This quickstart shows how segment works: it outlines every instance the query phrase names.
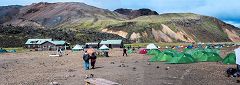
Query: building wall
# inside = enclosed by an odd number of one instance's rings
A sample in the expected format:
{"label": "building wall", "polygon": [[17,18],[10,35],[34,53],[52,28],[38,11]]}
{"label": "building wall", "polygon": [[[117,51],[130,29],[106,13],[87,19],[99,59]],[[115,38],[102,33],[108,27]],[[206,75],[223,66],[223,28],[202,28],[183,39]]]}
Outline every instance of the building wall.
{"label": "building wall", "polygon": [[29,49],[33,49],[41,47],[39,46],[41,45],[37,45],[33,44],[34,45],[26,45],[25,47]]}
{"label": "building wall", "polygon": [[[123,43],[119,44],[105,44],[107,47],[112,48],[123,48]],[[102,46],[104,44],[99,45]]]}
{"label": "building wall", "polygon": [[41,44],[40,49],[45,51],[48,50],[56,50],[57,48],[57,46],[49,42],[44,42],[46,43]]}
{"label": "building wall", "polygon": [[60,48],[60,49],[64,50],[65,49],[65,45],[68,46],[67,50],[68,48],[69,50],[69,45],[68,44],[60,45],[56,45],[50,42],[46,42],[40,45],[34,44],[24,46],[29,49],[35,49],[37,51],[55,51]]}

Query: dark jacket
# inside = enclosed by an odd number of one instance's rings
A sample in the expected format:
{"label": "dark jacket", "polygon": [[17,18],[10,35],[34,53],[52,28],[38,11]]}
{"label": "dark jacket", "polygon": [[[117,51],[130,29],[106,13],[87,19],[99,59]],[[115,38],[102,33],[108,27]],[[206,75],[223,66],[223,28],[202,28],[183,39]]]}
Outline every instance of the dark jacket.
{"label": "dark jacket", "polygon": [[124,48],[123,51],[125,53],[127,53],[127,49]]}
{"label": "dark jacket", "polygon": [[90,59],[96,59],[97,57],[94,53],[91,57],[90,55]]}
{"label": "dark jacket", "polygon": [[89,62],[90,56],[88,54],[84,54],[83,56],[83,60],[86,62]]}

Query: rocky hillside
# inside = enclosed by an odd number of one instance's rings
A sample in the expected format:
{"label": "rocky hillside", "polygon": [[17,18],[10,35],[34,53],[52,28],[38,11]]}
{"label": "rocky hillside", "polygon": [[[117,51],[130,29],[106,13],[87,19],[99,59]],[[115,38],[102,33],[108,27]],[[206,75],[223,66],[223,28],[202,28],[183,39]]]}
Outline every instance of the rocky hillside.
{"label": "rocky hillside", "polygon": [[131,19],[141,16],[156,15],[160,15],[155,11],[153,11],[149,9],[144,8],[142,9],[137,10],[127,9],[120,8],[120,9],[113,10],[116,12],[120,14],[126,15],[127,17]]}
{"label": "rocky hillside", "polygon": [[5,26],[0,25],[0,47],[17,47],[24,46],[24,43],[30,38],[51,38],[57,40],[64,40],[71,43],[72,45],[77,44],[83,44],[87,42],[91,42],[100,41],[104,39],[121,39],[125,41],[123,42],[129,43],[129,41],[127,39],[123,38],[122,37],[115,34],[112,34],[99,32],[92,30],[79,30],[75,31],[67,29],[66,30],[62,29],[34,29],[33,27],[29,27],[25,26],[24,27],[14,26],[9,25]]}
{"label": "rocky hillside", "polygon": [[[78,41],[82,43],[87,41],[95,40],[90,37],[101,39],[116,38],[120,38],[125,39],[132,42],[233,42],[240,42],[240,29],[224,22],[216,18],[208,16],[201,15],[190,13],[168,13],[159,15],[154,11],[147,9],[132,10],[130,9],[119,9],[112,11],[91,6],[87,5],[83,3],[72,2],[60,3],[50,3],[42,2],[24,6],[8,6],[0,7],[0,23],[4,29],[1,35],[2,36],[7,36],[9,33],[5,29],[9,29],[23,27],[28,27],[29,29],[38,30],[64,31],[66,34],[71,31],[76,34],[73,36],[79,36],[71,40],[67,40],[70,42]],[[46,31],[34,31],[35,34],[44,34],[41,36],[34,36],[34,38],[42,37],[40,38],[50,37],[57,38],[52,36],[47,36],[43,33],[38,33]],[[94,35],[96,34],[106,34],[106,36],[84,36],[88,38],[88,39],[83,40],[80,35]],[[53,31],[48,35],[56,35]],[[23,36],[28,36],[26,32]],[[15,36],[15,33],[10,35]],[[63,39],[68,39],[66,38],[60,38]],[[11,27],[7,27],[10,25]]]}
{"label": "rocky hillside", "polygon": [[[10,20],[4,22],[3,24],[11,24],[15,26],[32,26],[40,28],[58,28],[65,25],[70,24],[79,23],[87,21],[109,20],[120,20],[125,18],[121,16],[117,13],[110,11],[106,9],[102,9],[84,4],[84,3],[71,2],[61,3],[50,3],[42,2],[40,3],[35,3],[27,6],[16,8],[17,11],[9,12],[10,13],[14,13],[15,17]],[[2,17],[6,17],[9,15],[0,15]],[[13,9],[5,9],[8,10],[8,11]],[[2,7],[0,7],[0,8],[4,8]],[[1,11],[0,11],[1,13],[3,12]]]}

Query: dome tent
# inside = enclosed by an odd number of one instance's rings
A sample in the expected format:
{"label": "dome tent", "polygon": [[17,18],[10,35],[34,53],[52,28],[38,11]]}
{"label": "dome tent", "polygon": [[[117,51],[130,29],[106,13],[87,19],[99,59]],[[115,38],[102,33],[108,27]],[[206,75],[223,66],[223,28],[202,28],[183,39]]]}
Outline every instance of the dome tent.
{"label": "dome tent", "polygon": [[196,52],[203,51],[205,50],[200,48],[191,49],[185,48],[183,52],[189,54],[194,55]]}
{"label": "dome tent", "polygon": [[222,63],[223,61],[223,64],[236,64],[236,57],[235,53],[230,53],[223,59]]}
{"label": "dome tent", "polygon": [[7,51],[6,50],[1,48],[0,51],[0,53],[6,53]]}
{"label": "dome tent", "polygon": [[147,50],[144,48],[142,48],[139,50],[139,54],[147,54]]}
{"label": "dome tent", "polygon": [[178,56],[176,55],[180,53],[176,50],[171,49],[167,49],[163,51],[163,52],[173,56]]}
{"label": "dome tent", "polygon": [[215,62],[222,61],[222,59],[219,54],[218,54],[214,52],[203,52],[201,57],[198,58],[197,61],[208,62]]}
{"label": "dome tent", "polygon": [[180,53],[175,57],[174,57],[168,62],[166,63],[171,64],[185,64],[194,63],[195,61],[195,60],[190,54]]}
{"label": "dome tent", "polygon": [[198,61],[201,57],[205,55],[205,52],[203,51],[199,51],[192,53],[192,56]]}
{"label": "dome tent", "polygon": [[146,48],[147,49],[149,50],[154,49],[158,49],[157,46],[152,43],[150,44],[148,44]]}
{"label": "dome tent", "polygon": [[148,55],[156,55],[160,53],[161,53],[161,51],[157,49],[152,49],[148,51],[147,54]]}
{"label": "dome tent", "polygon": [[109,48],[105,45],[103,45],[98,49],[103,50],[109,50]]}
{"label": "dome tent", "polygon": [[162,53],[156,55],[152,57],[151,57],[149,61],[151,62],[155,62],[160,61],[160,62],[169,61],[174,57],[172,54],[170,54],[162,52]]}
{"label": "dome tent", "polygon": [[130,49],[126,52],[130,54],[133,53],[133,50]]}
{"label": "dome tent", "polygon": [[83,50],[83,46],[77,44],[77,45],[74,46],[74,48],[72,48],[72,51],[79,51]]}

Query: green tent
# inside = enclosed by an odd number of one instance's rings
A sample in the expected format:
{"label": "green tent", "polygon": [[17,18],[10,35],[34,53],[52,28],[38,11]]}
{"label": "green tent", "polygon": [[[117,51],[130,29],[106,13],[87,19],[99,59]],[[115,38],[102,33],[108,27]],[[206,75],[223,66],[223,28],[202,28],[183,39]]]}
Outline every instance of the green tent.
{"label": "green tent", "polygon": [[169,61],[173,58],[171,57],[175,57],[171,54],[165,53],[161,53],[156,55],[152,57],[151,57],[149,61],[152,62],[160,61],[161,62],[165,61]]}
{"label": "green tent", "polygon": [[192,52],[192,56],[196,59],[194,60],[199,60],[201,57],[205,55],[205,51],[197,51],[193,53]]}
{"label": "green tent", "polygon": [[171,49],[166,49],[168,50],[164,50],[163,53],[166,53],[173,56],[176,56],[180,53],[178,51]]}
{"label": "green tent", "polygon": [[126,52],[130,54],[134,52],[130,49]]}
{"label": "green tent", "polygon": [[222,62],[225,64],[236,64],[236,57],[235,53],[229,53],[223,60]]}
{"label": "green tent", "polygon": [[191,49],[186,48],[186,50],[185,48],[183,52],[189,54],[194,55],[195,53],[200,51],[204,51],[204,50],[199,48]]}
{"label": "green tent", "polygon": [[14,48],[13,50],[9,50],[6,52],[15,53],[16,53],[16,50]]}
{"label": "green tent", "polygon": [[195,59],[189,54],[184,53],[180,53],[175,57],[174,57],[168,62],[166,63],[173,64],[183,64],[194,63],[195,61]]}
{"label": "green tent", "polygon": [[157,49],[152,49],[153,50],[149,50],[147,53],[147,55],[156,55],[160,53],[161,53],[161,51]]}
{"label": "green tent", "polygon": [[179,51],[171,49],[167,49],[162,52],[170,52],[177,53]]}
{"label": "green tent", "polygon": [[218,49],[204,49],[204,51],[209,52],[213,52],[219,54],[220,54],[220,50]]}
{"label": "green tent", "polygon": [[219,54],[212,52],[203,52],[202,56],[197,59],[197,61],[208,62],[217,62],[222,60],[222,59]]}

